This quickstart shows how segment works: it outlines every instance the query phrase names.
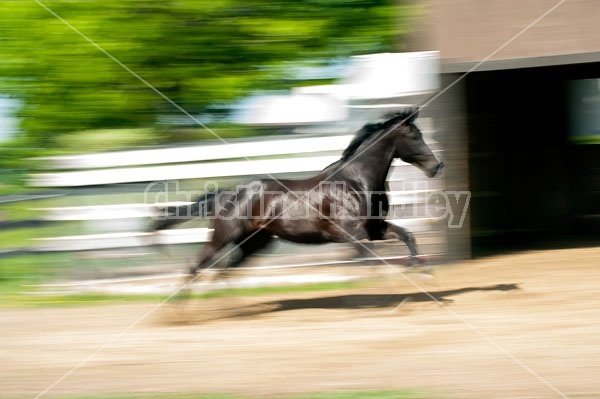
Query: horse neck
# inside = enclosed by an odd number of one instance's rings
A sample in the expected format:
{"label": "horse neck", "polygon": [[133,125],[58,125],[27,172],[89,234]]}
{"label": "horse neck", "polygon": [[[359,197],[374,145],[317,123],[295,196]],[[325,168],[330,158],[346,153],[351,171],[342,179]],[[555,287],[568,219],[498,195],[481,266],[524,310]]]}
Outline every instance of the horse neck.
{"label": "horse neck", "polygon": [[385,182],[394,157],[395,145],[395,139],[393,135],[383,131],[384,136],[379,135],[375,136],[373,140],[368,140],[359,147],[354,155],[350,159],[351,164],[357,169],[362,177],[369,187],[364,187],[368,190],[383,190],[385,187]]}

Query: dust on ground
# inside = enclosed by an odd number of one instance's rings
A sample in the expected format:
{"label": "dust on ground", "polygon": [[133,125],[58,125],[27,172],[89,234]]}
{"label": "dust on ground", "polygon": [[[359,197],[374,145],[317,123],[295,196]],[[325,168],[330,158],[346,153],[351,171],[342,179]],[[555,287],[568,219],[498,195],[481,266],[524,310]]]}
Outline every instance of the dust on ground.
{"label": "dust on ground", "polygon": [[397,389],[432,390],[431,398],[600,398],[600,248],[536,251],[493,257],[434,268],[433,279],[418,273],[395,274],[359,289],[218,299],[164,304],[157,303],[64,308],[0,309],[2,324],[0,347],[0,397],[34,397],[52,385],[44,397],[74,394],[185,392],[249,394],[256,397],[303,392]]}

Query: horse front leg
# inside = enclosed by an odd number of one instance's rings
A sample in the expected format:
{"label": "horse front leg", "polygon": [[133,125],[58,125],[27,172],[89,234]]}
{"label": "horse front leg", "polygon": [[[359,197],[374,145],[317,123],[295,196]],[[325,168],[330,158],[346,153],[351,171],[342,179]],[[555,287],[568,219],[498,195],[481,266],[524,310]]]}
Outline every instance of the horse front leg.
{"label": "horse front leg", "polygon": [[410,253],[409,266],[415,266],[420,262],[418,257],[419,253],[418,248],[416,242],[412,233],[406,229],[400,226],[390,223],[385,222],[384,226],[385,230],[385,236],[392,234],[405,243],[409,249]]}

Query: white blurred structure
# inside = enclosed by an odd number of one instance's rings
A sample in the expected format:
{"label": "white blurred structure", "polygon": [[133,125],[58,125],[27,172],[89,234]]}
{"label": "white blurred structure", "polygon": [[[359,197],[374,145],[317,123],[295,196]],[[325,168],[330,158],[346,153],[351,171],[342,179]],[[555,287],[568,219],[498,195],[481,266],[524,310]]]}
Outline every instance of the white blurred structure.
{"label": "white blurred structure", "polygon": [[414,98],[416,103],[423,101],[434,92],[438,90],[440,85],[439,77],[440,69],[437,51],[429,52],[387,53],[367,55],[352,57],[347,77],[341,81],[339,85],[334,85],[335,90],[348,102],[359,100],[374,100],[408,98]]}
{"label": "white blurred structure", "polygon": [[427,52],[383,53],[351,57],[346,76],[336,84],[294,88],[290,95],[260,97],[248,100],[237,115],[237,121],[244,124],[267,125],[299,125],[346,121],[351,122],[356,119],[361,119],[363,124],[367,119],[372,119],[373,113],[369,112],[365,115],[365,106],[379,103],[379,107],[369,110],[381,113],[386,109],[385,105],[396,106],[399,102],[405,104],[421,104],[440,88],[440,67],[437,51],[428,51]]}
{"label": "white blurred structure", "polygon": [[333,96],[325,95],[315,95],[311,93],[306,93],[294,92],[290,95],[278,95],[262,96],[251,99],[241,108],[236,117],[236,121],[244,124],[259,125],[301,125],[331,122],[345,119],[347,116],[347,111],[343,102]]}

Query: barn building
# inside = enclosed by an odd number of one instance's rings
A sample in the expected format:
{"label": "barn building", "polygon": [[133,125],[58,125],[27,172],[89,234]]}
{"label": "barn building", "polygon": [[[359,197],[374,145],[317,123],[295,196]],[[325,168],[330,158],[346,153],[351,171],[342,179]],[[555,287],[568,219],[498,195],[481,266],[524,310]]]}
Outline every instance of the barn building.
{"label": "barn building", "polygon": [[528,248],[551,242],[592,243],[600,229],[600,88],[600,10],[595,0],[533,0],[525,2],[514,0],[432,0],[419,3],[429,11],[420,22],[410,43],[410,50],[440,50],[442,77],[442,92],[429,106],[446,151],[446,190],[470,190],[472,194],[467,217],[468,227],[447,230],[449,258],[460,259],[492,251]]}

